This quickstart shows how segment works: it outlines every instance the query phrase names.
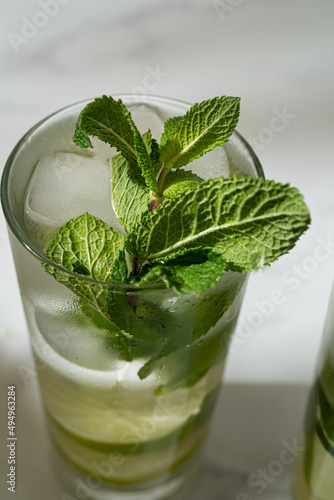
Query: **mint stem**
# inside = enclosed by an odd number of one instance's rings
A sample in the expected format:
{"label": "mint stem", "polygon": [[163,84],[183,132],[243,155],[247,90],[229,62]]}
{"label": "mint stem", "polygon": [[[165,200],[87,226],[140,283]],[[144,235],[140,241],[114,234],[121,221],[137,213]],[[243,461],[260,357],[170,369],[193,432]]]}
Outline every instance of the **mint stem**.
{"label": "mint stem", "polygon": [[152,195],[153,197],[150,204],[150,212],[151,212],[158,207],[161,203],[162,202],[162,198],[157,195],[155,193]]}
{"label": "mint stem", "polygon": [[160,173],[158,180],[158,188],[157,195],[160,197],[162,197],[163,193],[163,189],[166,178],[169,172],[169,170],[164,166]]}
{"label": "mint stem", "polygon": [[155,192],[151,191],[151,197],[150,212],[151,212],[155,209],[162,203],[163,197],[163,188],[167,175],[170,172],[164,167],[161,171],[158,180],[157,185],[158,183],[158,188],[157,192]]}

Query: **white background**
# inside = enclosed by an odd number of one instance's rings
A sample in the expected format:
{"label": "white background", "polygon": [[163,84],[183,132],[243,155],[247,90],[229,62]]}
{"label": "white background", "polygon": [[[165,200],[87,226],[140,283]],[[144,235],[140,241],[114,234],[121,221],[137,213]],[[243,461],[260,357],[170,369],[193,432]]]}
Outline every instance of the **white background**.
{"label": "white background", "polygon": [[[334,176],[333,160],[334,72],[334,3],[330,0],[211,0],[140,0],[99,0],[95,2],[84,0],[17,0],[1,4],[0,172],[13,146],[29,128],[49,113],[78,100],[101,95],[131,92],[140,87],[146,92],[193,102],[224,94],[242,96],[242,109],[238,130],[253,146],[261,161],[267,178],[297,186],[304,195],[312,215],[312,225],[293,250],[264,272],[251,277],[225,379],[228,383],[284,385],[309,384],[312,378],[333,276],[334,260],[333,196]],[[28,415],[38,423],[37,396],[34,376],[28,386],[24,385],[18,367],[31,365],[27,334],[6,231],[4,216],[0,214],[0,369],[3,386],[15,383],[21,388],[22,405],[26,404]],[[280,303],[272,303],[275,294],[280,296]],[[5,405],[3,392],[1,405]]]}

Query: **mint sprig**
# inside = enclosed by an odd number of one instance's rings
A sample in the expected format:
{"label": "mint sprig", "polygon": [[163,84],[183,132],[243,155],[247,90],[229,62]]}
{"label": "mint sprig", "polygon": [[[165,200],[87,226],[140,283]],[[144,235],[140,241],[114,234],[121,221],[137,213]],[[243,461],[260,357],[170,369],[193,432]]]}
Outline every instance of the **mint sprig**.
{"label": "mint sprig", "polygon": [[86,106],[78,118],[73,140],[77,145],[83,148],[92,147],[89,136],[96,137],[104,142],[117,149],[128,162],[139,182],[143,179],[147,187],[152,192],[153,209],[161,203],[166,179],[169,172],[173,169],[182,167],[218,146],[223,145],[233,132],[239,117],[240,98],[228,97],[224,96],[196,104],[188,111],[184,117],[175,117],[166,122],[159,147],[149,131],[142,137],[133,121],[130,113],[121,101],[104,95]]}
{"label": "mint sprig", "polygon": [[92,147],[89,136],[96,137],[102,141],[117,149],[128,162],[136,175],[143,178],[149,189],[156,189],[157,187],[150,155],[147,148],[147,144],[139,132],[133,121],[130,113],[120,99],[116,101],[112,97],[102,96],[86,106],[79,116],[73,138],[74,143],[83,148]]}
{"label": "mint sprig", "polygon": [[[89,137],[96,137],[116,149],[120,153],[111,157],[111,204],[125,232],[125,237],[91,215],[85,214],[67,223],[57,231],[45,255],[58,266],[44,265],[46,271],[77,295],[83,312],[96,322],[97,312],[110,326],[111,345],[125,361],[147,358],[138,374],[142,379],[161,366],[161,360],[176,351],[185,354],[189,367],[189,351],[186,346],[193,345],[213,327],[239,296],[244,280],[242,276],[226,287],[222,286],[221,276],[227,271],[249,271],[269,264],[291,249],[309,225],[310,217],[302,196],[295,188],[259,178],[217,178],[204,181],[185,166],[228,140],[238,121],[240,101],[237,97],[219,97],[196,104],[182,117],[174,117],[166,121],[160,145],[149,131],[141,135],[123,102],[104,95],[86,106],[78,118],[73,140],[81,148],[93,147]],[[209,336],[201,347],[192,349],[193,363],[191,370],[179,371],[158,389],[159,393],[196,383],[214,363],[218,362],[226,352],[228,340]],[[189,298],[190,306],[182,309],[177,320],[169,308],[157,308],[154,294],[168,293]]]}
{"label": "mint sprig", "polygon": [[240,98],[223,96],[214,98],[195,105],[180,119],[175,119],[167,122],[167,125],[161,139],[161,159],[164,163],[167,171],[173,168],[179,168],[202,156],[216,147],[224,144],[228,139],[235,128],[238,121],[240,109]]}

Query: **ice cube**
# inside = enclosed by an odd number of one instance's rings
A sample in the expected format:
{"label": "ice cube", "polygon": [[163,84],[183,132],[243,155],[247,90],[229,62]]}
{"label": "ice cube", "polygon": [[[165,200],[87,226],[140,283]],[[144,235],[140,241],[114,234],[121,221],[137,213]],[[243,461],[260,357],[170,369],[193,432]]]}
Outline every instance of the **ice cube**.
{"label": "ice cube", "polygon": [[45,155],[40,159],[35,168],[28,187],[25,203],[25,219],[29,233],[41,250],[47,246],[54,232],[63,224],[87,212],[120,231],[119,223],[112,209],[110,192],[111,172],[109,162],[77,154],[57,152]]}
{"label": "ice cube", "polygon": [[213,150],[207,153],[201,157],[188,164],[185,168],[186,170],[190,170],[200,176],[204,180],[208,180],[209,178],[222,177],[227,177],[231,175],[229,161],[225,151],[223,147],[218,147]]}

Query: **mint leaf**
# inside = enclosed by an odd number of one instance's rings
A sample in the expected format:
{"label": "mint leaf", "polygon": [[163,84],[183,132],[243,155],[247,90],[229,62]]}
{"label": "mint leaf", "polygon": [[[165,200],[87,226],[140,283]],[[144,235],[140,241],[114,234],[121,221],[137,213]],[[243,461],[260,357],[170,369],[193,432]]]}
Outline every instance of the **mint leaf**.
{"label": "mint leaf", "polygon": [[119,253],[118,257],[114,260],[111,271],[110,273],[108,282],[113,283],[122,284],[126,284],[128,281],[128,269],[126,257],[124,250],[123,248]]}
{"label": "mint leaf", "polygon": [[185,191],[191,189],[196,188],[197,184],[203,182],[203,179],[194,173],[189,171],[179,169],[174,171],[169,172],[164,183],[164,187],[163,196],[167,198],[174,198]]}
{"label": "mint leaf", "polygon": [[76,126],[75,132],[72,139],[74,143],[78,146],[82,148],[91,148],[93,147],[90,139],[88,135],[84,131],[81,127],[81,120],[82,122],[81,115],[80,115],[77,121]]}
{"label": "mint leaf", "polygon": [[160,143],[164,147],[169,137],[175,133],[177,131],[179,124],[183,117],[181,116],[176,116],[178,117],[173,117],[167,120],[164,125],[164,131],[162,135]]}
{"label": "mint leaf", "polygon": [[154,211],[143,216],[142,220],[126,238],[126,249],[137,257],[140,265],[160,259],[188,247],[209,246],[224,256],[230,268],[248,271],[273,262],[281,255],[289,251],[310,223],[309,213],[302,196],[295,188],[259,178],[239,178],[211,179],[171,200],[167,200]]}
{"label": "mint leaf", "polygon": [[150,153],[147,147],[147,143],[149,139],[144,140],[138,130],[133,121],[130,113],[120,99],[116,101],[111,97],[105,95],[88,104],[81,113],[77,121],[75,132],[73,138],[74,143],[84,148],[92,146],[89,136],[97,137],[104,142],[117,149],[127,161],[137,176],[144,178],[148,188],[154,190],[158,189],[154,171],[151,160]]}
{"label": "mint leaf", "polygon": [[199,248],[189,249],[182,253],[168,260],[163,264],[158,264],[144,267],[142,274],[136,280],[138,285],[154,283],[161,281],[169,288],[171,288],[178,293],[193,293],[198,294],[210,287],[214,287],[217,282],[225,272],[226,264],[225,260],[221,254],[213,252],[211,248],[205,248],[201,247]]}
{"label": "mint leaf", "polygon": [[[124,248],[124,236],[110,228],[102,221],[86,213],[75,220],[71,220],[56,232],[50,245],[46,252],[46,256],[56,264],[74,273],[102,282],[108,282],[113,278],[116,272],[126,273],[126,267],[122,266],[119,261],[123,259],[120,256]],[[107,317],[107,300],[105,286],[73,276],[51,265],[45,264],[44,267],[47,272],[55,277],[55,279],[65,285],[80,297],[86,300],[105,317]]]}
{"label": "mint leaf", "polygon": [[50,245],[46,252],[47,257],[57,264],[72,272],[78,272],[80,266],[86,270],[80,273],[85,275],[97,281],[108,282],[114,263],[118,257],[119,253],[124,247],[124,237],[118,232],[114,230],[101,220],[94,217],[87,213],[74,220],[72,218],[67,224],[63,226],[56,232]]}
{"label": "mint leaf", "polygon": [[112,204],[115,212],[122,226],[126,232],[130,232],[134,225],[138,223],[142,215],[148,212],[150,203],[150,198],[148,190],[143,182],[138,182],[138,179],[134,173],[126,159],[121,155],[116,155],[111,159],[112,177],[112,183],[111,187],[112,197]]}
{"label": "mint leaf", "polygon": [[238,121],[240,105],[240,98],[223,96],[214,98],[195,105],[180,119],[178,118],[168,121],[161,139],[161,159],[167,170],[184,166],[195,159],[200,157],[217,146],[223,145],[231,135]]}
{"label": "mint leaf", "polygon": [[162,165],[160,158],[160,147],[157,141],[152,137],[151,132],[149,129],[147,132],[142,135],[143,140],[145,143],[150,156],[150,160],[153,170],[155,174],[155,178],[156,180],[156,175],[161,171]]}
{"label": "mint leaf", "polygon": [[141,169],[142,175],[148,188],[154,192],[158,189],[155,170],[152,164],[151,156],[152,150],[152,140],[151,131],[149,130],[142,137],[138,131],[134,131],[135,137],[135,146],[137,157],[138,163]]}
{"label": "mint leaf", "polygon": [[137,158],[134,145],[134,141],[133,122],[130,113],[120,99],[116,101],[110,96],[103,95],[101,98],[97,98],[86,106],[81,113],[77,121],[76,128],[73,138],[74,143],[81,147],[88,147],[82,139],[91,136],[95,137],[115,148],[124,156],[133,168],[138,169]]}

